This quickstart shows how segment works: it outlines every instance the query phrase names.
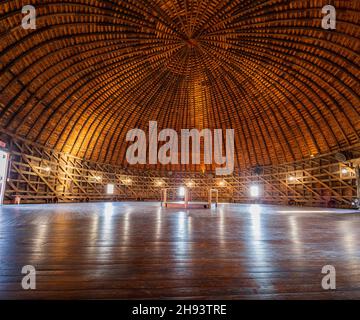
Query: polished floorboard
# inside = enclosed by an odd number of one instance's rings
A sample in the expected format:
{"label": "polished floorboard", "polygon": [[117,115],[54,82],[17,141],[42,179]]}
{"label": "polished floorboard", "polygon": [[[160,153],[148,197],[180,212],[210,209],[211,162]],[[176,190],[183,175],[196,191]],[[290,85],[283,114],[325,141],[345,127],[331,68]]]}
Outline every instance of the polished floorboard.
{"label": "polished floorboard", "polygon": [[[360,299],[360,211],[348,210],[233,204],[221,204],[218,208],[202,209],[160,208],[160,203],[98,203],[4,206],[0,208],[0,299],[211,299]],[[322,268],[325,264],[335,266],[337,273],[337,290],[327,292],[321,288]],[[24,291],[21,286],[22,275],[21,270],[24,265],[32,265],[37,269],[36,290]]]}

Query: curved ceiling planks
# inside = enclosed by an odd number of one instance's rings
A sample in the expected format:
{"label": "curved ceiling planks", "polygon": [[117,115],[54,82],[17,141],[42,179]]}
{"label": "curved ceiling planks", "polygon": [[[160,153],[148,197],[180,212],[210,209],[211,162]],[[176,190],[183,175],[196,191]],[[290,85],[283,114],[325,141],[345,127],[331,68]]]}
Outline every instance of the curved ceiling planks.
{"label": "curved ceiling planks", "polygon": [[[235,128],[236,164],[238,168],[295,161],[317,154],[338,150],[359,143],[360,127],[360,56],[360,1],[331,1],[337,9],[337,30],[321,29],[322,7],[330,1],[240,0],[233,1],[213,0],[125,0],[74,0],[63,2],[52,0],[28,1],[37,8],[37,30],[25,30],[21,29],[21,1],[7,1],[1,4],[0,33],[0,127],[48,147],[99,162],[126,165],[126,133],[133,128],[147,129],[149,120],[157,120],[160,128],[172,128],[176,130],[196,128]],[[173,169],[197,169],[196,167],[178,166]]]}

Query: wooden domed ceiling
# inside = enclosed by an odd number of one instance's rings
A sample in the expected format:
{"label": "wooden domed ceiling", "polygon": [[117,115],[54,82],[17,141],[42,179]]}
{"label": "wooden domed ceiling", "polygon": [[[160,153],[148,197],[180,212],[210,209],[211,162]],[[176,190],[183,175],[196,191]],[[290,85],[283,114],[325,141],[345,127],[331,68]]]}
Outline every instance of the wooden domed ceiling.
{"label": "wooden domed ceiling", "polygon": [[[238,0],[234,1],[212,0],[75,0],[64,1],[48,0],[27,1],[37,9],[37,30],[24,30],[21,26],[21,0],[0,3],[0,125],[3,131],[10,132],[45,146],[91,160],[126,166],[126,133],[133,128],[147,129],[149,121],[156,120],[160,128],[185,129],[235,128],[236,167],[241,168],[259,165],[284,163],[337,150],[359,143],[360,129],[360,80],[360,1],[296,0]],[[325,30],[321,29],[322,7],[328,3],[337,8],[337,30]]]}

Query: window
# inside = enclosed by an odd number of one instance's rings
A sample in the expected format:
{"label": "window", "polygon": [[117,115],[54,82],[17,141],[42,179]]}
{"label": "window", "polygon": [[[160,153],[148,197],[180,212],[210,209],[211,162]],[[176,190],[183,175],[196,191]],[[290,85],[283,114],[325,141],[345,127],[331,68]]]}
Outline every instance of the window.
{"label": "window", "polygon": [[178,194],[179,192],[179,196],[183,197],[184,195],[185,197],[185,188],[184,187],[180,187],[179,190]]}
{"label": "window", "polygon": [[108,184],[106,190],[107,194],[111,195],[114,194],[114,184]]}
{"label": "window", "polygon": [[251,197],[259,197],[260,193],[259,186],[255,185],[254,185],[250,187],[250,193]]}

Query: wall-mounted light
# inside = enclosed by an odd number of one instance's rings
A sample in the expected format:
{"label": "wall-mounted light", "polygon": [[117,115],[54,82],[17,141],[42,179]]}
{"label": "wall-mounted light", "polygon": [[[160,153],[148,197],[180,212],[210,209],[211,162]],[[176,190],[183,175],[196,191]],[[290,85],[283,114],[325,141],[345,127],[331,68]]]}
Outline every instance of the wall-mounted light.
{"label": "wall-mounted light", "polygon": [[131,178],[127,178],[123,180],[122,179],[122,183],[125,185],[131,185],[132,181],[132,179]]}
{"label": "wall-mounted light", "polygon": [[156,186],[161,187],[164,185],[164,181],[160,180],[157,180],[155,183]]}
{"label": "wall-mounted light", "polygon": [[225,187],[226,183],[226,181],[225,180],[221,180],[218,182],[218,186],[221,187]]}
{"label": "wall-mounted light", "polygon": [[194,187],[194,182],[190,180],[190,181],[187,182],[186,185],[189,189],[190,188]]}
{"label": "wall-mounted light", "polygon": [[49,173],[51,170],[51,168],[50,167],[46,167],[45,166],[44,171]]}
{"label": "wall-mounted light", "polygon": [[295,176],[289,176],[288,180],[291,182],[297,181],[296,180]]}
{"label": "wall-mounted light", "polygon": [[344,167],[343,169],[342,167],[341,173],[343,174],[347,174],[348,172],[348,168]]}

